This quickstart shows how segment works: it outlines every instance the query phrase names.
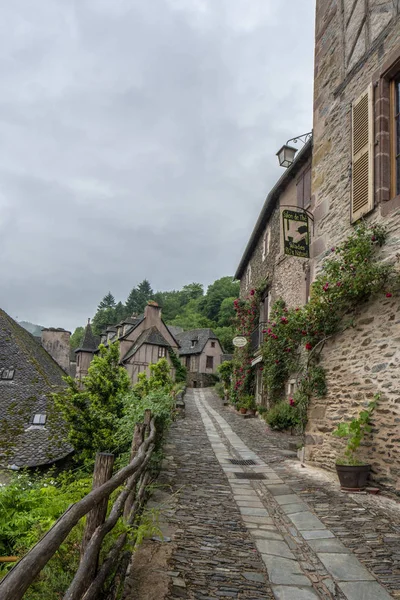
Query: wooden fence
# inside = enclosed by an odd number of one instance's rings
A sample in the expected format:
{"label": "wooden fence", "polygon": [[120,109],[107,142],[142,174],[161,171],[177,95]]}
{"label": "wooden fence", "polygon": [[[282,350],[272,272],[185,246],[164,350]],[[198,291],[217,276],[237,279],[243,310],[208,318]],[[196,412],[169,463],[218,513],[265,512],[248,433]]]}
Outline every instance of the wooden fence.
{"label": "wooden fence", "polygon": [[[100,566],[99,555],[105,537],[116,525],[122,515],[127,525],[132,525],[144,501],[147,484],[150,480],[150,475],[147,467],[153,452],[156,435],[156,429],[150,411],[146,411],[144,423],[136,424],[132,444],[130,463],[111,477],[114,459],[113,454],[99,453],[96,457],[92,491],[79,501],[68,508],[38,543],[9,571],[0,584],[0,600],[19,600],[59,548],[70,532],[83,516],[87,515],[81,550],[81,558],[79,566],[63,600],[94,600],[99,597],[106,581],[112,573],[122,582],[129,563],[130,552],[123,552],[127,536],[126,532],[120,535]],[[106,513],[110,494],[122,485],[124,486],[115,501],[107,518]],[[108,591],[108,598],[112,600],[119,589],[115,582]]]}

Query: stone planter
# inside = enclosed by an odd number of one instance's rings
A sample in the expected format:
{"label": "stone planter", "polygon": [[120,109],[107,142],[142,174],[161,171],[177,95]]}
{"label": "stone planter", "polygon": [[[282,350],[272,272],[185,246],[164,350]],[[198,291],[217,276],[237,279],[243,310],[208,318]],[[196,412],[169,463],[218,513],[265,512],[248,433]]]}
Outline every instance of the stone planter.
{"label": "stone planter", "polygon": [[340,485],[342,490],[352,492],[363,491],[367,485],[367,482],[370,470],[370,465],[361,465],[353,466],[336,464],[336,469],[339,479]]}

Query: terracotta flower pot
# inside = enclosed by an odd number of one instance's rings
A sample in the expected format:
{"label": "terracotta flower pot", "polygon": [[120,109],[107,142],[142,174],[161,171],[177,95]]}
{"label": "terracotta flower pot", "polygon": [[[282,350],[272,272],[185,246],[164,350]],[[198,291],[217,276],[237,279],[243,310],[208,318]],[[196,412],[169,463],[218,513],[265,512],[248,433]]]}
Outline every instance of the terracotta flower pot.
{"label": "terracotta flower pot", "polygon": [[336,464],[336,469],[339,479],[341,489],[345,491],[354,492],[364,490],[367,485],[368,478],[370,470],[370,465],[342,465]]}
{"label": "terracotta flower pot", "polygon": [[240,413],[242,414],[246,414],[247,410],[246,408],[241,407],[239,410]]}

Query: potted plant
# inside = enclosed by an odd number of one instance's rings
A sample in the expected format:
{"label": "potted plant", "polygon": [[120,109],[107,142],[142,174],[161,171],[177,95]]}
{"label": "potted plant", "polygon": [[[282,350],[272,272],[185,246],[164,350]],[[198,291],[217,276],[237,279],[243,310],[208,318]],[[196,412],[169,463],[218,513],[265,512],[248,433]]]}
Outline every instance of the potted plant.
{"label": "potted plant", "polygon": [[246,414],[247,413],[251,414],[255,414],[256,405],[255,402],[254,397],[251,395],[244,395],[241,399],[239,405],[239,409],[242,414]]}
{"label": "potted plant", "polygon": [[377,393],[374,400],[369,403],[367,409],[361,411],[357,418],[353,418],[349,423],[342,422],[338,424],[337,428],[333,433],[336,437],[347,438],[347,444],[343,456],[339,457],[336,462],[336,468],[342,490],[349,491],[361,491],[366,487],[370,469],[370,465],[358,459],[357,452],[366,434],[370,433],[372,429],[370,424],[371,420],[371,416],[375,408],[379,396]]}

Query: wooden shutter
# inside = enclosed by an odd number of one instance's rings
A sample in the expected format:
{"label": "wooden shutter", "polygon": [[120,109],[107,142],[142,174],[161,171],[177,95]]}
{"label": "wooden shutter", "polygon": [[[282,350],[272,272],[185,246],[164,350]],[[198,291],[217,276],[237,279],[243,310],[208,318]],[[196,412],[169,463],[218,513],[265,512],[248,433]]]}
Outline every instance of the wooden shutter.
{"label": "wooden shutter", "polygon": [[351,214],[351,221],[354,222],[372,209],[374,204],[373,159],[373,88],[371,83],[366,91],[353,103],[352,108],[352,191]]}

